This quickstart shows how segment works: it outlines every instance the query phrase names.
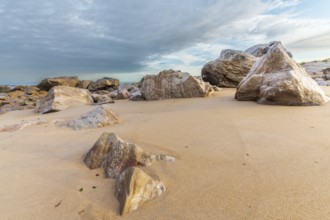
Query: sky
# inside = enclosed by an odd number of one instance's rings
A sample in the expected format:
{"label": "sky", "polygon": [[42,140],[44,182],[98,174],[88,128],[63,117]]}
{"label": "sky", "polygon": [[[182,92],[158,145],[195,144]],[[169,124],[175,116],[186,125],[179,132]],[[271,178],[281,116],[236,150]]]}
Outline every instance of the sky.
{"label": "sky", "polygon": [[191,73],[193,75],[199,75],[204,64],[219,57],[221,50],[226,49],[244,50],[256,44],[265,43],[275,40],[280,40],[298,62],[324,59],[330,57],[330,0],[161,0],[55,0],[0,0],[0,84],[35,84],[44,78],[59,76],[78,76],[82,79],[98,79],[104,77],[114,77],[126,82],[139,81],[145,74],[155,74],[165,69],[173,69]]}

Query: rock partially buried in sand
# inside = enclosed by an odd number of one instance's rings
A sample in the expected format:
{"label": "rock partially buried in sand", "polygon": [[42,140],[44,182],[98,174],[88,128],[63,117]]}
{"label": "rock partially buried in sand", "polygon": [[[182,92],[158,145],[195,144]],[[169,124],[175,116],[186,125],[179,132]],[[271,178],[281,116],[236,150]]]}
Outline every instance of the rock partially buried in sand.
{"label": "rock partially buried in sand", "polygon": [[324,92],[312,78],[307,74],[305,70],[292,59],[287,53],[280,42],[275,42],[269,49],[266,55],[263,56],[253,67],[247,75],[238,86],[235,98],[240,101],[256,101],[262,104],[295,105],[321,105],[326,103],[329,99],[324,93]]}
{"label": "rock partially buried in sand", "polygon": [[222,51],[220,57],[216,60],[210,62],[205,65],[202,70],[202,79],[207,82],[213,85],[221,87],[229,87],[236,88],[241,81],[248,73],[254,64],[256,62],[257,58],[245,52],[227,49]]}
{"label": "rock partially buried in sand", "polygon": [[101,105],[103,106],[98,106],[91,111],[86,113],[82,115],[78,118],[73,120],[68,123],[68,127],[69,127],[75,130],[78,130],[86,128],[94,128],[103,127],[119,123],[119,119],[117,115],[114,113],[109,105]]}
{"label": "rock partially buried in sand", "polygon": [[130,167],[118,176],[116,183],[115,190],[115,195],[119,202],[120,215],[123,215],[135,210],[136,210],[147,201],[159,196],[163,194],[166,190],[164,184],[159,180],[153,178],[147,174],[142,170],[136,167]]}
{"label": "rock partially buried in sand", "polygon": [[141,148],[134,144],[125,142],[114,133],[103,133],[96,143],[94,145],[87,154],[84,160],[85,164],[91,169],[103,167],[105,169],[105,173],[106,177],[112,178],[116,178],[120,173],[128,167],[140,165],[143,166],[150,166],[155,156],[146,152]]}
{"label": "rock partially buried in sand", "polygon": [[141,92],[145,99],[149,101],[150,100],[168,99],[175,98],[184,98],[201,97],[205,97],[209,95],[213,92],[212,86],[192,76],[188,73],[184,73],[180,71],[169,70],[165,70],[156,75],[148,75],[144,77],[141,81]]}
{"label": "rock partially buried in sand", "polygon": [[51,88],[55,86],[60,86],[75,87],[77,86],[79,82],[79,78],[76,76],[72,76],[74,77],[63,77],[47,78],[41,81],[37,86],[39,89],[47,91],[51,89]]}
{"label": "rock partially buried in sand", "polygon": [[72,105],[79,104],[84,104],[89,105],[93,104],[93,100],[89,91],[88,90],[69,87],[63,86],[56,86],[51,89],[46,97],[39,101],[36,107],[36,112],[41,114],[63,110],[67,108]]}

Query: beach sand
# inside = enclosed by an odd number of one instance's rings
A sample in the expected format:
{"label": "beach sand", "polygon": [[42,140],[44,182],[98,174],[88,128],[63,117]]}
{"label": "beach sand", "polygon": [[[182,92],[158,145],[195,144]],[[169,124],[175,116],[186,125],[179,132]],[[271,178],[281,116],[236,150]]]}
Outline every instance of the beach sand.
{"label": "beach sand", "polygon": [[[69,128],[50,124],[35,125],[13,132],[0,132],[0,219],[158,219],[330,219],[330,105],[314,107],[295,107],[260,105],[253,102],[239,102],[234,99],[235,89],[223,89],[211,97],[205,98],[179,99],[147,102],[117,101],[112,107],[122,120],[120,124],[103,128],[75,131]],[[104,131],[115,132],[126,141],[136,143],[147,151],[154,153],[164,153],[177,158],[176,163],[156,162],[151,166],[142,169],[152,175],[158,175],[168,189],[164,195],[146,203],[138,210],[122,217],[118,210],[119,205],[114,195],[115,180],[104,178],[102,169],[89,170],[83,162],[83,157]],[[82,106],[51,114],[37,115],[32,110],[16,111],[0,115],[0,127],[31,120],[70,119],[90,110],[92,106]],[[330,90],[325,88],[329,96]]]}

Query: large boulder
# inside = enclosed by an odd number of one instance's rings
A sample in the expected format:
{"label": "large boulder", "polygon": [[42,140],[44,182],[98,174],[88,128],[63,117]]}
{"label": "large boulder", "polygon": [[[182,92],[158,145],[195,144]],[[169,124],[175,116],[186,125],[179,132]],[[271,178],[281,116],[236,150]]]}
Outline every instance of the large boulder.
{"label": "large boulder", "polygon": [[59,86],[76,87],[77,86],[79,82],[79,78],[77,76],[69,77],[64,76],[64,77],[47,78],[41,81],[37,86],[39,89],[47,91],[51,89],[51,88],[55,86]]}
{"label": "large boulder", "polygon": [[144,77],[141,81],[141,92],[146,100],[157,100],[161,99],[182,98],[205,97],[213,92],[212,86],[192,76],[188,73],[184,73],[180,71],[169,70],[165,70],[156,75],[148,75]]}
{"label": "large boulder", "polygon": [[[259,57],[263,56],[263,55],[267,54],[268,51],[271,46],[277,43],[281,43],[278,41],[273,41],[267,44],[258,44],[251,47],[244,51],[254,56]],[[285,50],[291,58],[293,57],[292,53],[289,51]]]}
{"label": "large boulder", "polygon": [[102,94],[93,93],[92,96],[93,99],[95,104],[100,105],[112,103],[114,103],[114,101],[111,97],[110,94],[104,94],[100,95]]}
{"label": "large boulder", "polygon": [[87,166],[91,169],[99,168],[103,167],[105,169],[105,173],[106,177],[111,178],[115,178],[123,171],[128,167],[133,166],[141,165],[142,166],[149,166],[155,158],[155,156],[146,152],[141,148],[135,144],[129,143],[124,141],[114,133],[103,133],[94,145],[89,151],[85,157],[84,161]]}
{"label": "large boulder", "polygon": [[56,86],[49,90],[49,91],[48,95],[39,101],[36,107],[36,112],[41,114],[51,112],[60,111],[65,109],[72,105],[83,104],[89,105],[93,104],[93,100],[89,91],[88,90],[70,87],[64,86]]}
{"label": "large boulder", "polygon": [[220,87],[230,87],[235,88],[247,74],[256,61],[256,57],[244,52],[240,51],[232,50],[228,49],[222,51],[220,57],[216,60],[210,62],[205,65],[202,70],[202,80],[208,82],[212,85]]}
{"label": "large boulder", "polygon": [[100,79],[95,82],[91,82],[88,88],[91,91],[101,90],[105,90],[109,89],[114,90],[118,89],[119,84],[119,80],[117,79],[105,77],[101,79]]}
{"label": "large boulder", "polygon": [[114,113],[109,105],[101,105],[103,106],[98,106],[92,110],[82,115],[76,119],[72,120],[68,123],[68,127],[69,127],[75,130],[78,130],[86,128],[94,128],[103,127],[119,123],[119,119],[117,115]]}
{"label": "large boulder", "polygon": [[150,176],[142,170],[136,167],[130,167],[118,176],[115,187],[115,195],[119,202],[119,210],[121,215],[123,215],[135,210],[136,210],[147,201],[159,196],[163,194],[166,190],[165,186],[161,181]]}
{"label": "large boulder", "polygon": [[275,42],[268,50],[267,54],[260,58],[250,71],[247,76],[243,79],[239,85],[235,96],[237,100],[244,101],[256,101],[262,104],[295,105],[322,105],[329,101],[324,92],[311,77],[307,74],[305,70],[290,57],[285,50],[280,42]]}

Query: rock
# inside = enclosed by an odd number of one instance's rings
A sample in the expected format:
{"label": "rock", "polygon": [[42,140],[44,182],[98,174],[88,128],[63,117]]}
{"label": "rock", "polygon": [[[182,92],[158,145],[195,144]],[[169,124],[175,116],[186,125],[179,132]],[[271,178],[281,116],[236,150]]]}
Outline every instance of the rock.
{"label": "rock", "polygon": [[104,95],[97,94],[96,93],[92,94],[93,99],[95,104],[100,105],[112,103],[115,103],[113,99],[110,97],[110,93],[109,95],[104,94]]}
{"label": "rock", "polygon": [[63,110],[69,107],[70,106],[78,104],[84,104],[89,105],[93,104],[93,100],[89,91],[88,90],[70,87],[64,86],[56,86],[49,90],[49,91],[48,95],[37,103],[36,112],[41,114]]}
{"label": "rock", "polygon": [[129,99],[131,95],[126,88],[119,88],[117,91],[117,99]]}
{"label": "rock", "polygon": [[141,81],[141,92],[145,99],[149,101],[150,100],[168,99],[175,98],[184,98],[201,97],[205,97],[209,95],[213,92],[211,85],[195,78],[188,73],[183,73],[180,71],[169,70],[165,70],[156,75],[148,75],[144,77]]}
{"label": "rock", "polygon": [[[266,54],[271,46],[277,43],[281,43],[278,41],[273,41],[267,44],[258,44],[251,47],[244,51],[256,57],[260,57]],[[285,50],[287,53],[291,58],[293,57],[292,53],[288,51],[285,48]]]}
{"label": "rock", "polygon": [[11,91],[11,88],[9,86],[5,85],[1,85],[0,88],[0,93],[6,93]]}
{"label": "rock", "polygon": [[330,80],[330,68],[327,68],[323,70],[323,73],[326,80]]}
{"label": "rock", "polygon": [[137,91],[133,93],[132,93],[129,99],[132,101],[145,101],[145,100],[141,92],[142,91]]}
{"label": "rock", "polygon": [[55,86],[60,86],[75,87],[77,86],[79,82],[79,78],[75,76],[71,77],[63,77],[47,78],[41,81],[37,86],[40,89],[46,91],[50,90],[50,89]]}
{"label": "rock", "polygon": [[16,91],[9,92],[8,95],[10,98],[22,98],[20,97],[24,96],[25,92],[20,90],[14,90]]}
{"label": "rock", "polygon": [[208,82],[212,85],[220,87],[229,87],[236,88],[241,81],[247,74],[256,61],[257,58],[247,53],[241,51],[231,50],[222,50],[220,57],[216,60],[210,62],[205,65],[202,70],[202,80]]}
{"label": "rock", "polygon": [[238,101],[256,101],[262,104],[294,105],[321,105],[326,103],[329,99],[325,95],[323,91],[311,77],[307,74],[305,70],[290,57],[285,50],[280,42],[275,42],[269,49],[266,55],[260,58],[239,85],[235,96]]}
{"label": "rock", "polygon": [[95,82],[93,82],[89,85],[88,89],[91,91],[102,90],[106,90],[110,88],[112,88],[114,90],[118,89],[119,84],[119,80],[117,79],[105,77],[102,79],[100,79]]}
{"label": "rock", "polygon": [[24,88],[24,93],[27,95],[32,95],[40,93],[40,89],[38,87],[34,86],[26,86],[28,87]]}
{"label": "rock", "polygon": [[68,123],[68,127],[73,128],[71,129],[78,130],[88,128],[94,128],[103,127],[111,125],[118,123],[120,121],[118,117],[112,110],[109,105],[101,105],[103,106],[98,106],[91,111],[88,112],[80,116],[79,118],[72,120]]}
{"label": "rock", "polygon": [[149,166],[155,158],[155,156],[146,152],[141,148],[134,144],[125,142],[114,133],[103,133],[99,139],[89,151],[86,156],[84,160],[85,164],[91,169],[94,169],[102,167],[105,169],[105,176],[111,178],[115,178],[123,171],[128,167],[133,166],[141,165],[142,166]]}
{"label": "rock", "polygon": [[160,180],[153,178],[147,174],[142,170],[136,167],[130,167],[120,174],[116,181],[115,190],[115,195],[119,203],[119,210],[121,215],[123,215],[136,210],[149,200],[153,199],[163,194],[166,190],[165,186]]}
{"label": "rock", "polygon": [[83,80],[79,81],[79,82],[77,87],[80,88],[84,89],[88,89],[88,88],[93,81],[89,80]]}

